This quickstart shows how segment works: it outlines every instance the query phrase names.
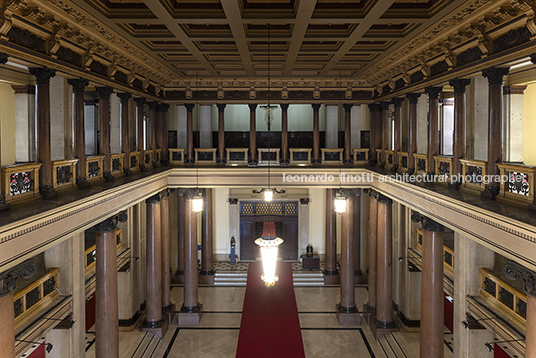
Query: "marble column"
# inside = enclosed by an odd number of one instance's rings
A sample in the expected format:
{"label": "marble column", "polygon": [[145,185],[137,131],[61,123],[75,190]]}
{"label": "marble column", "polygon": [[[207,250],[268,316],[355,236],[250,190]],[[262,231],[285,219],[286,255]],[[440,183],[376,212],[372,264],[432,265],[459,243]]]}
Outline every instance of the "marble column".
{"label": "marble column", "polygon": [[378,220],[377,227],[377,266],[376,309],[376,315],[373,320],[372,331],[377,339],[391,331],[396,330],[396,325],[392,313],[392,304],[393,300],[392,285],[392,198],[391,199],[379,193],[377,200],[378,204],[377,213]]}
{"label": "marble column", "polygon": [[324,280],[324,284],[334,285],[340,283],[339,272],[336,265],[337,263],[336,221],[336,213],[334,209],[334,189],[327,188],[326,191],[326,205],[325,248],[325,261]]}
{"label": "marble column", "polygon": [[225,134],[224,111],[227,104],[217,104],[218,112],[218,149],[217,164],[221,166],[225,165],[226,160],[225,145]]}
{"label": "marble column", "polygon": [[429,114],[428,137],[428,142],[427,171],[427,175],[431,176],[435,175],[435,163],[434,156],[439,155],[439,114],[438,110],[439,100],[439,96],[442,90],[442,87],[427,87],[424,91],[428,94],[429,102]]}
{"label": "marble column", "polygon": [[130,166],[130,145],[129,114],[129,106],[131,95],[130,93],[119,93],[116,95],[120,98],[120,102],[121,130],[121,151],[125,154],[123,162],[123,170],[126,176],[131,173]]}
{"label": "marble column", "polygon": [[168,328],[168,319],[163,317],[162,308],[162,295],[163,291],[162,286],[162,254],[161,207],[162,193],[158,193],[147,199],[146,200],[146,315],[142,330],[150,333],[162,339]]}
{"label": "marble column", "polygon": [[384,167],[387,162],[387,157],[386,150],[390,149],[391,136],[389,118],[389,107],[390,103],[386,101],[382,101],[380,104],[381,108],[381,123],[382,147],[381,145],[382,150],[380,167]]}
{"label": "marble column", "polygon": [[6,272],[0,273],[1,280],[0,281],[0,317],[3,317],[0,321],[0,358],[11,358],[15,357],[15,340],[14,293],[16,290],[16,286],[17,278],[22,277],[20,278],[28,279],[34,276],[37,271],[32,259],[25,262]]}
{"label": "marble column", "polygon": [[167,189],[161,192],[161,233],[162,267],[162,311],[165,317],[167,314],[168,322],[171,323],[174,317],[175,305],[171,303],[170,295],[171,285],[170,254],[170,234],[169,223],[170,225],[169,216],[169,201],[170,189]]}
{"label": "marble column", "polygon": [[[185,256],[184,252],[185,242],[185,222],[186,218],[185,207],[185,200],[184,196],[179,194],[177,198],[177,224],[178,228],[177,247],[177,271],[175,274],[175,283],[184,283],[184,260]],[[178,190],[177,193],[181,193]]]}
{"label": "marble column", "polygon": [[349,198],[347,201],[347,207],[346,212],[342,213],[341,224],[341,262],[340,285],[340,302],[337,306],[337,317],[340,325],[360,325],[360,316],[357,315],[358,311],[355,301],[355,265],[354,232],[354,202],[355,198]]}
{"label": "marble column", "polygon": [[185,212],[186,216],[184,229],[185,231],[184,256],[184,301],[178,316],[178,325],[199,325],[202,313],[202,306],[199,302],[198,297],[197,241],[197,219],[198,215],[193,211],[192,198],[185,197]]}
{"label": "marble column", "polygon": [[320,166],[321,162],[320,153],[320,142],[319,119],[319,111],[322,104],[312,104],[313,112],[313,149],[312,158],[311,163],[312,161],[313,166]]}
{"label": "marble column", "polygon": [[343,104],[345,114],[345,118],[344,147],[344,157],[343,162],[345,166],[353,166],[353,158],[351,138],[351,112],[352,104]]}
{"label": "marble column", "polygon": [[208,188],[204,189],[205,207],[202,213],[202,223],[201,227],[202,237],[202,262],[199,279],[199,283],[204,284],[214,284],[214,274],[215,274],[213,262],[213,224],[212,189]]}
{"label": "marble column", "polygon": [[374,103],[368,105],[370,112],[370,143],[369,162],[371,166],[377,164],[377,152],[381,147],[381,139],[382,135],[381,130],[381,108],[380,104]]}
{"label": "marble column", "polygon": [[368,313],[365,317],[370,325],[370,316],[376,313],[376,298],[377,276],[377,244],[378,210],[378,204],[377,200],[378,196],[378,192],[370,188],[368,192],[369,196],[369,220],[368,243],[368,259],[369,263],[368,272],[368,301],[364,306],[363,311]]}
{"label": "marble column", "polygon": [[157,115],[156,110],[158,103],[154,101],[148,102],[149,108],[149,114],[147,120],[147,131],[149,139],[148,138],[149,144],[148,149],[152,151],[151,162],[152,166],[155,168],[157,167],[156,154],[156,129]]}
{"label": "marble column", "polygon": [[256,132],[256,112],[257,104],[249,104],[250,114],[250,142],[249,155],[248,164],[251,166],[256,166],[258,162],[257,155]]}
{"label": "marble column", "polygon": [[465,97],[466,87],[471,83],[471,79],[454,79],[449,81],[449,85],[454,88],[454,121],[453,156],[452,167],[450,171],[451,177],[455,178],[451,183],[458,189],[462,181],[460,176],[462,175],[462,164],[459,159],[465,159],[465,151],[466,147],[465,138],[466,104]]}
{"label": "marble column", "polygon": [[113,92],[113,88],[109,87],[96,87],[96,90],[99,94],[99,104],[100,130],[99,153],[100,155],[104,155],[103,164],[103,175],[107,182],[114,179],[111,173],[110,140],[110,96]]}
{"label": "marble column", "polygon": [[95,318],[96,326],[95,330],[96,358],[119,358],[119,345],[118,286],[117,263],[117,227],[119,222],[125,222],[127,219],[126,213],[122,212],[96,225],[93,229],[96,233],[96,286],[95,293],[96,303]]}
{"label": "marble column", "polygon": [[165,103],[159,103],[156,110],[157,112],[157,120],[156,133],[157,131],[156,140],[156,145],[157,149],[161,149],[160,156],[160,161],[163,165],[167,165],[169,163],[168,142],[168,120],[167,116],[170,105]]}
{"label": "marble column", "polygon": [[359,190],[359,194],[354,200],[354,207],[353,209],[354,213],[353,217],[354,233],[354,257],[355,279],[355,284],[362,284],[365,282],[363,274],[361,270],[361,199],[361,190]]}
{"label": "marble column", "polygon": [[42,163],[39,178],[39,191],[44,198],[51,198],[57,196],[57,192],[53,189],[52,176],[51,145],[51,134],[50,103],[50,79],[55,76],[56,71],[45,67],[41,68],[29,68],[29,74],[35,77],[36,89],[36,108],[37,130],[37,160]]}
{"label": "marble column", "polygon": [[281,104],[282,115],[281,134],[281,145],[280,162],[282,166],[288,166],[289,162],[288,139],[288,110],[289,104]]}
{"label": "marble column", "polygon": [[392,102],[394,105],[394,124],[393,129],[394,135],[393,152],[394,150],[393,161],[393,166],[392,170],[397,171],[399,164],[399,160],[398,153],[401,149],[402,135],[402,105],[405,98],[392,98]]}
{"label": "marble column", "polygon": [[85,88],[89,83],[89,81],[85,79],[69,79],[68,84],[72,86],[73,92],[73,99],[74,103],[73,105],[74,127],[74,157],[79,159],[76,171],[76,180],[77,184],[81,189],[89,186],[86,175],[86,165],[85,142],[85,113],[84,92]]}
{"label": "marble column", "polygon": [[408,156],[408,169],[407,173],[412,175],[415,171],[415,159],[413,155],[415,153],[417,153],[417,106],[418,100],[421,94],[417,93],[409,93],[405,95],[409,101],[409,133]]}
{"label": "marble column", "polygon": [[444,227],[440,224],[432,220],[417,213],[412,213],[412,222],[420,222],[422,226],[422,270],[421,283],[420,352],[420,358],[426,358],[430,357],[441,358],[444,356],[444,309],[443,305],[444,301],[443,266],[443,237]]}
{"label": "marble column", "polygon": [[145,155],[144,151],[145,147],[144,145],[145,141],[144,119],[143,121],[144,115],[144,109],[145,99],[140,97],[138,98],[134,98],[136,105],[136,112],[137,134],[137,144],[136,149],[140,152],[138,160],[138,165],[141,171],[146,171],[147,169],[145,166]]}
{"label": "marble column", "polygon": [[189,165],[193,165],[195,162],[194,156],[193,141],[193,110],[196,104],[189,103],[185,105],[187,111],[186,122],[186,153],[185,164]]}
{"label": "marble column", "polygon": [[485,189],[482,196],[494,199],[499,192],[500,188],[500,181],[495,178],[500,172],[496,164],[502,162],[502,131],[501,127],[502,121],[502,91],[503,77],[509,74],[509,68],[490,68],[482,70],[482,75],[488,79],[489,91],[489,104],[488,141],[487,174],[491,180],[485,185]]}

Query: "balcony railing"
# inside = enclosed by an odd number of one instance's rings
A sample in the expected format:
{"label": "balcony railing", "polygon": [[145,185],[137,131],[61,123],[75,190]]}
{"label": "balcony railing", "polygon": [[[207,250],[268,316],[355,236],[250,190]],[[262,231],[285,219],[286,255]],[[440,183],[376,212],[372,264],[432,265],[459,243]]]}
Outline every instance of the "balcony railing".
{"label": "balcony railing", "polygon": [[215,165],[216,163],[216,157],[217,149],[215,148],[196,148],[194,149],[195,153],[195,163],[201,165]]}
{"label": "balcony railing", "polygon": [[110,169],[111,167],[111,173],[114,177],[123,175],[124,173],[123,166],[125,153],[119,153],[115,154],[112,154],[110,158],[111,164]]}
{"label": "balcony railing", "polygon": [[291,148],[289,149],[290,155],[290,160],[289,165],[307,166],[311,165],[311,155],[312,149],[310,148]]}
{"label": "balcony railing", "polygon": [[353,151],[353,159],[354,165],[360,165],[358,166],[364,165],[368,165],[369,155],[370,148],[354,148]]}
{"label": "balcony railing", "polygon": [[162,156],[161,155],[162,149],[156,149],[155,154],[155,160],[157,164],[157,165],[161,165],[161,160]]}
{"label": "balcony railing", "polygon": [[173,165],[184,165],[184,157],[185,149],[183,148],[169,148],[169,154],[170,164]]}
{"label": "balcony railing", "polygon": [[408,169],[409,161],[409,155],[407,152],[403,152],[399,151],[398,154],[398,162],[399,170],[404,171],[404,172]]}
{"label": "balcony railing", "polygon": [[423,175],[427,174],[427,164],[428,166],[427,159],[427,154],[422,154],[414,153],[415,163],[415,174],[422,175]]}
{"label": "balcony railing", "polygon": [[241,165],[248,164],[248,159],[249,149],[247,148],[226,148],[226,163],[232,165]]}
{"label": "balcony railing", "polygon": [[130,166],[130,169],[132,172],[139,171],[140,161],[140,156],[141,152],[139,151],[135,151],[137,152],[131,152],[130,154],[130,158],[129,162]]}
{"label": "balcony railing", "polygon": [[334,149],[321,148],[321,159],[323,164],[332,165],[341,165],[343,160],[343,155],[344,149],[342,148],[332,148]]}
{"label": "balcony railing", "polygon": [[452,159],[451,157],[439,156],[434,156],[435,166],[435,172],[436,176],[442,177],[443,180],[436,182],[447,184],[452,174],[451,172],[452,164]]}
{"label": "balcony railing", "polygon": [[500,196],[507,201],[518,204],[520,203],[529,204],[534,202],[535,175],[536,169],[535,167],[514,164],[504,163],[498,163],[497,165],[500,171],[500,176],[508,179],[505,181],[501,179],[500,192]]}
{"label": "balcony railing", "polygon": [[385,153],[386,163],[385,168],[390,170],[391,169],[392,169],[395,163],[394,162],[394,151],[390,150],[386,150]]}
{"label": "balcony railing", "polygon": [[103,165],[104,155],[95,155],[97,156],[86,157],[86,177],[89,182],[103,180]]}
{"label": "balcony railing", "polygon": [[479,296],[487,302],[499,312],[507,316],[513,322],[524,330],[526,330],[527,295],[516,289],[504,281],[490,273],[487,269],[480,268],[481,282]]}
{"label": "balcony railing", "polygon": [[11,203],[17,203],[31,201],[41,198],[39,191],[39,170],[43,164],[39,163],[30,163],[26,164],[7,166],[2,168],[2,182],[3,180],[2,191],[6,202]]}
{"label": "balcony railing", "polygon": [[150,150],[146,150],[145,149],[144,154],[143,162],[146,167],[151,167],[154,160],[153,161],[154,155],[154,151]]}
{"label": "balcony railing", "polygon": [[46,274],[26,287],[14,294],[15,329],[17,328],[27,321],[37,312],[44,308],[57,298],[59,297],[58,286],[58,280],[59,268],[53,268]]}
{"label": "balcony railing", "polygon": [[485,188],[483,181],[483,179],[486,175],[486,168],[487,162],[483,161],[472,160],[466,159],[459,159],[462,164],[462,173],[463,175],[462,188],[468,191],[480,194]]}
{"label": "balcony railing", "polygon": [[258,148],[258,164],[271,165],[279,165],[280,155],[280,148]]}

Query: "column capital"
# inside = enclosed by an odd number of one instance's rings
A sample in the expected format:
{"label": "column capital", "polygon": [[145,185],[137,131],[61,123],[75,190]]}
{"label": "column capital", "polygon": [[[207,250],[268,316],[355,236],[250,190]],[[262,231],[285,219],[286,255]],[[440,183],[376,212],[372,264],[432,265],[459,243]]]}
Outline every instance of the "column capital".
{"label": "column capital", "polygon": [[250,111],[250,112],[254,112],[256,110],[257,106],[257,104],[248,104]]}
{"label": "column capital", "polygon": [[126,104],[132,96],[130,93],[117,93],[117,95],[120,99],[120,103],[122,104]]}
{"label": "column capital", "polygon": [[136,107],[143,107],[143,106],[145,103],[145,98],[141,97],[137,97],[133,99],[136,104]]}
{"label": "column capital", "polygon": [[169,198],[170,194],[172,189],[164,189],[163,191],[159,193],[161,198],[161,200]]}
{"label": "column capital", "polygon": [[454,91],[454,93],[465,93],[466,89],[466,85],[467,86],[471,83],[471,79],[463,79],[457,78],[455,79],[449,80],[449,85],[453,87]]}
{"label": "column capital", "polygon": [[166,103],[159,103],[157,106],[157,112],[168,112],[170,105]]}
{"label": "column capital", "polygon": [[102,99],[106,100],[107,99],[109,100],[111,94],[113,93],[114,89],[111,87],[106,86],[104,87],[97,87],[95,88],[98,93],[99,93],[99,98]]}
{"label": "column capital", "polygon": [[217,104],[218,112],[224,112],[225,108],[226,108],[226,104]]}
{"label": "column capital", "polygon": [[312,107],[314,112],[318,112],[321,106],[321,104],[317,103],[313,104],[312,103]]}
{"label": "column capital", "polygon": [[157,106],[157,102],[155,101],[148,101],[149,110],[156,110]]}
{"label": "column capital", "polygon": [[146,204],[155,204],[160,203],[163,198],[162,197],[162,192],[159,192],[148,198],[145,201]]}
{"label": "column capital", "polygon": [[36,77],[36,85],[49,85],[50,83],[50,78],[54,77],[56,73],[56,71],[52,69],[45,67],[31,67],[33,68],[29,68],[29,74]]}
{"label": "column capital", "polygon": [[195,104],[193,103],[188,103],[183,105],[186,107],[187,111],[188,112],[192,112],[195,106]]}
{"label": "column capital", "polygon": [[511,280],[515,281],[522,277],[524,283],[524,291],[529,295],[536,297],[536,274],[532,271],[514,262],[508,261],[503,271],[506,277]]}
{"label": "column capital", "polygon": [[344,105],[343,103],[343,107],[346,113],[350,112],[352,107],[353,107],[353,104],[349,103],[345,103]]}
{"label": "column capital", "polygon": [[380,101],[381,110],[383,111],[387,111],[389,108],[390,102],[388,101],[382,101],[381,103]]}
{"label": "column capital", "polygon": [[376,190],[372,189],[368,189],[368,194],[370,198],[377,200],[379,194]]}
{"label": "column capital", "polygon": [[6,64],[8,60],[9,56],[8,54],[4,53],[0,53],[0,65]]}
{"label": "column capital", "polygon": [[192,199],[203,195],[202,189],[198,188],[180,188],[177,190],[177,194],[180,196],[182,196],[187,199]]}
{"label": "column capital", "polygon": [[80,78],[81,79],[69,79],[67,80],[68,84],[72,86],[73,93],[83,93],[85,89],[86,85],[87,87],[89,83],[89,80]]}
{"label": "column capital", "polygon": [[482,71],[482,75],[488,79],[488,85],[497,84],[503,85],[503,77],[509,74],[509,68],[505,67],[490,67],[492,68],[483,69]]}
{"label": "column capital", "polygon": [[392,99],[392,103],[394,104],[395,108],[397,107],[401,107],[404,100],[404,98],[402,97],[396,97]]}
{"label": "column capital", "polygon": [[427,87],[424,89],[426,94],[428,95],[429,99],[439,99],[439,96],[442,91],[442,87],[437,87],[429,86],[431,87]]}
{"label": "column capital", "polygon": [[421,224],[423,230],[433,232],[443,232],[445,228],[444,227],[443,225],[417,212],[413,211],[411,217],[412,222]]}
{"label": "column capital", "polygon": [[100,232],[107,232],[116,230],[120,222],[122,223],[126,222],[127,218],[127,216],[126,211],[122,211],[117,214],[112,216],[97,224],[93,226],[90,230]]}
{"label": "column capital", "polygon": [[372,104],[368,104],[369,110],[372,112],[380,112],[381,110],[381,105],[378,103],[370,103]]}
{"label": "column capital", "polygon": [[229,199],[229,204],[234,205],[238,204],[238,198],[229,198],[228,201]]}
{"label": "column capital", "polygon": [[422,96],[421,95],[420,93],[409,93],[407,94],[406,95],[406,99],[407,97],[410,103],[410,104],[414,104],[418,103],[418,99]]}
{"label": "column capital", "polygon": [[378,193],[378,195],[377,199],[378,203],[383,204],[392,204],[393,202],[394,201],[390,198],[380,193]]}
{"label": "column capital", "polygon": [[288,110],[289,104],[282,104],[280,105],[283,112],[289,111]]}
{"label": "column capital", "polygon": [[20,277],[24,279],[28,279],[34,276],[37,270],[33,258],[26,261],[5,272],[0,274],[0,297],[7,295],[16,291],[16,280]]}

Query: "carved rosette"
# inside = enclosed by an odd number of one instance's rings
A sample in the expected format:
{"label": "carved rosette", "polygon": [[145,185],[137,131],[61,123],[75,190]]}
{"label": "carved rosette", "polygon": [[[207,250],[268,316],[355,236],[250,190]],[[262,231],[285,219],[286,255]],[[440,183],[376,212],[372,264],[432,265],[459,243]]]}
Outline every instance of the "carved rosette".
{"label": "carved rosette", "polygon": [[8,271],[0,274],[0,297],[13,293],[16,289],[16,281],[19,277],[24,279],[28,279],[34,276],[37,270],[33,259],[30,259],[20,264]]}
{"label": "carved rosette", "polygon": [[515,281],[521,278],[524,282],[524,291],[529,295],[536,297],[536,274],[524,267],[516,263],[512,262],[508,262],[503,271],[506,277],[511,280]]}

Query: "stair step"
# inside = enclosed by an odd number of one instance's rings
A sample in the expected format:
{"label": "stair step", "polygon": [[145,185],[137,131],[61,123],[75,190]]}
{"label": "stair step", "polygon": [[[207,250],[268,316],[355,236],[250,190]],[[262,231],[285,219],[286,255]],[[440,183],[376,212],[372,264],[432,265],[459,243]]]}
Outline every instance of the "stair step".
{"label": "stair step", "polygon": [[227,281],[216,281],[215,280],[214,285],[221,286],[246,286],[248,282],[244,281],[235,281],[231,282]]}
{"label": "stair step", "polygon": [[293,277],[295,278],[308,277],[315,277],[322,278],[322,280],[324,276],[323,273],[319,272],[320,273],[293,273]]}

